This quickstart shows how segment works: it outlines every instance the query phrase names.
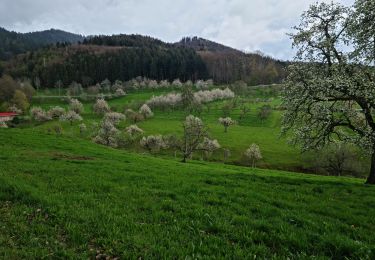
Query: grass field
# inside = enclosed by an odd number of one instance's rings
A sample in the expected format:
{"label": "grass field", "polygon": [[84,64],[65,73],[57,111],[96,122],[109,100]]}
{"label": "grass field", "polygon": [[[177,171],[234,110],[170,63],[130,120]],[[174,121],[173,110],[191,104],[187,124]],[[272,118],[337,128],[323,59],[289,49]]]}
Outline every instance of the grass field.
{"label": "grass field", "polygon": [[85,259],[92,257],[120,257],[124,259],[173,258],[239,258],[243,259],[266,258],[301,259],[314,257],[318,259],[375,259],[375,188],[363,185],[360,179],[325,177],[255,169],[197,161],[184,164],[176,161],[134,154],[97,145],[80,138],[42,134],[38,129],[0,129],[0,258],[9,259],[58,258]]}
{"label": "grass field", "polygon": [[[280,100],[275,96],[272,102],[253,102],[257,98],[264,97],[259,93],[254,93],[254,95],[246,99],[246,106],[251,110],[243,120],[239,121],[240,113],[240,106],[232,110],[230,116],[234,119],[238,121],[238,124],[230,127],[228,133],[224,133],[224,127],[218,123],[218,118],[223,116],[222,109],[223,105],[229,101],[217,101],[203,107],[203,111],[199,116],[209,128],[211,138],[217,139],[223,148],[228,148],[231,152],[231,156],[227,162],[235,164],[245,164],[242,157],[243,152],[253,143],[259,144],[264,159],[257,165],[263,168],[267,168],[298,171],[307,166],[298,149],[290,146],[285,138],[280,138],[280,131],[281,111],[274,110],[269,118],[262,122],[257,116],[258,108],[266,104],[275,107],[280,104]],[[186,116],[186,112],[179,109],[172,111],[168,111],[154,110],[154,117],[138,124],[145,132],[146,135],[155,134],[180,134],[182,131],[182,123]],[[124,107],[133,105],[131,103],[141,104],[154,95],[162,95],[172,90],[155,90],[153,91],[143,91],[131,93],[124,97],[113,99],[109,101],[110,106],[118,112],[124,112]],[[56,124],[62,124],[64,130],[64,134],[70,136],[79,136],[78,124],[76,123],[72,128],[68,123],[54,122],[49,122],[36,127],[38,129],[45,130]],[[99,122],[102,118],[93,114],[92,109],[93,102],[88,102],[84,104],[85,108],[85,112],[83,113],[84,123],[89,126],[94,122]],[[46,109],[56,105],[67,107],[66,102],[59,99],[54,98],[42,100],[41,106]],[[223,161],[223,149],[214,152],[211,160],[220,162]],[[120,131],[132,123],[128,121],[120,126]],[[165,156],[170,156],[174,154],[173,152],[162,154]],[[139,152],[139,148],[130,150]],[[85,139],[89,139],[87,135]]]}

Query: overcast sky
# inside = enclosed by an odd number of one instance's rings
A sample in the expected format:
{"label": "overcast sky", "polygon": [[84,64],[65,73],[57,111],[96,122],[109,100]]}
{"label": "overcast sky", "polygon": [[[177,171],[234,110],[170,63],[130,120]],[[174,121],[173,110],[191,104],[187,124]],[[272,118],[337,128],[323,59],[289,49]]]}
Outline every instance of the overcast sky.
{"label": "overcast sky", "polygon": [[[186,36],[200,36],[244,51],[253,52],[259,50],[274,57],[282,59],[290,59],[293,55],[290,42],[286,34],[292,26],[298,23],[300,14],[317,0],[0,0],[0,26],[10,30],[25,32],[55,28],[85,35],[102,34],[134,33],[152,36],[170,42],[175,42]],[[355,0],[334,0],[346,4],[351,4]],[[323,0],[330,3],[330,0]]]}

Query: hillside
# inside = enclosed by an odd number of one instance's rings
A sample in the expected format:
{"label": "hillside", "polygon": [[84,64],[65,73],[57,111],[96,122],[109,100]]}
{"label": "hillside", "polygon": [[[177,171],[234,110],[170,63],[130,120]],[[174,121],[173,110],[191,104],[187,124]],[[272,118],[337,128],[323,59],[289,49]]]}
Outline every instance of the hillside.
{"label": "hillside", "polygon": [[[161,80],[173,80],[179,77],[182,81],[212,78],[217,83],[231,83],[241,80],[253,85],[262,84],[280,83],[285,77],[286,63],[256,54],[247,54],[226,46],[200,38],[186,38],[175,44],[166,43],[158,39],[146,36],[121,34],[109,36],[101,35],[84,38],[82,45],[53,46],[35,51],[27,54],[22,54],[12,59],[5,64],[5,72],[10,74],[14,77],[27,77],[32,79],[39,78],[43,86],[51,87],[59,80],[63,81],[65,86],[74,81],[85,84],[95,84],[107,78],[112,81],[119,80],[128,80],[135,77],[140,76]],[[114,48],[119,51],[107,53],[107,50]],[[51,38],[46,36],[46,41]],[[42,37],[41,33],[38,38]]]}
{"label": "hillside", "polygon": [[196,54],[194,50],[188,48],[174,47],[163,48],[155,47],[132,47],[105,45],[104,46],[84,44],[86,45],[75,45],[63,47],[53,47],[45,49],[29,54],[23,54],[8,62],[5,66],[5,72],[16,78],[27,77],[32,79],[39,78],[42,86],[45,88],[52,88],[57,81],[61,80],[66,87],[74,81],[82,83],[84,87],[90,86],[108,79],[112,82],[118,80],[127,81],[136,77],[142,76],[158,80],[167,80],[172,81],[177,78],[181,79],[182,81],[202,79],[207,79],[207,70],[203,61],[200,56]]}
{"label": "hillside", "polygon": [[80,41],[83,41],[84,37],[83,36],[67,32],[60,30],[53,29],[42,31],[26,33],[20,33],[9,31],[5,29],[0,27],[0,60],[4,59],[8,59],[18,54],[24,53],[28,51],[33,51],[45,46],[52,44],[61,43],[76,43]]}
{"label": "hillside", "polygon": [[215,82],[222,83],[231,83],[238,80],[244,81],[251,85],[264,84],[281,83],[286,76],[286,71],[287,63],[269,57],[254,53],[245,53],[236,49],[202,38],[196,37],[187,37],[175,44],[178,46],[182,46],[188,48],[193,48],[200,55],[207,67],[208,73]]}
{"label": "hillside", "polygon": [[[237,106],[230,109],[229,116],[238,122],[225,133],[222,125],[218,123],[218,119],[224,116],[223,107],[233,105],[232,100],[224,100],[208,103],[201,106],[199,116],[208,127],[211,137],[218,140],[222,147],[230,150],[231,156],[227,159],[227,163],[246,165],[242,157],[243,152],[253,143],[260,145],[264,159],[258,165],[259,167],[295,171],[307,171],[309,167],[306,163],[297,149],[287,144],[286,140],[280,137],[280,131],[281,111],[275,110],[265,119],[261,120],[258,115],[260,108],[267,105],[277,107],[281,102],[274,93],[278,93],[278,87],[246,88],[248,98],[237,96]],[[182,134],[182,123],[187,113],[183,107],[176,106],[173,110],[167,109],[153,108],[154,116],[142,122],[137,122],[138,126],[145,131],[146,135],[159,134],[165,135],[176,134]],[[145,90],[134,91],[130,92],[126,88],[127,96],[107,100],[109,105],[114,111],[123,112],[128,108],[138,111],[140,106],[152,97],[180,91],[176,89],[158,89],[149,91]],[[42,124],[29,125],[29,127],[47,132],[49,128],[59,125],[63,128],[65,134],[86,138],[90,141],[90,132],[82,136],[77,131],[77,125],[70,126],[68,122],[60,122],[53,120]],[[89,126],[94,122],[99,123],[103,117],[93,112],[94,101],[85,101],[82,116],[85,120],[81,121]],[[67,108],[69,104],[61,98],[39,99],[36,96],[34,106],[41,106],[47,110],[55,106]],[[223,162],[223,151],[219,150],[211,155],[211,160]],[[129,119],[122,123],[119,129],[123,130],[133,122]],[[241,117],[243,107],[249,108],[246,115]],[[173,151],[164,151],[165,156],[172,156]],[[135,145],[134,150],[138,152],[145,152]],[[196,152],[196,159],[200,159],[200,153]],[[128,151],[131,147],[125,146]],[[56,92],[49,93],[53,96]]]}
{"label": "hillside", "polygon": [[[149,104],[153,113],[152,117],[137,120],[136,125],[145,131],[143,136],[156,135],[166,136],[173,135],[181,136],[183,132],[182,124],[189,113],[198,116],[208,128],[209,137],[218,141],[221,147],[213,152],[208,158],[199,151],[193,154],[196,160],[206,160],[246,166],[250,164],[243,153],[254,143],[260,146],[262,159],[257,163],[257,167],[270,169],[321,174],[341,175],[361,177],[366,177],[370,166],[368,158],[352,147],[347,147],[346,153],[350,155],[348,161],[339,170],[334,166],[340,163],[342,157],[336,153],[326,156],[327,150],[306,152],[301,154],[298,146],[293,146],[288,143],[288,137],[280,137],[282,116],[280,93],[282,85],[262,86],[250,86],[233,84],[228,87],[235,92],[235,97],[206,103],[195,104],[193,110],[186,110],[182,103],[177,103],[172,106],[160,106]],[[46,132],[51,131],[56,127],[62,127],[64,135],[79,137],[90,141],[97,131],[93,125],[102,123],[103,116],[94,112],[93,108],[96,101],[96,97],[89,88],[73,91],[69,88],[69,93],[82,101],[84,109],[80,115],[84,118],[81,122],[88,126],[88,131],[82,134],[78,130],[78,125],[60,121],[56,118],[43,123],[34,120],[26,121],[22,126]],[[127,114],[126,110],[139,111],[142,105],[146,103],[154,97],[160,97],[177,93],[181,93],[181,88],[174,86],[158,86],[147,87],[148,82],[144,81],[140,83],[132,83],[144,86],[134,90],[134,85],[121,82],[114,83],[111,88],[120,87],[128,94],[121,96],[116,96],[116,92],[100,91],[101,95],[106,96],[109,107],[114,111]],[[66,110],[70,109],[66,90],[52,89],[40,90],[32,101],[31,107],[41,107],[47,111],[57,106]],[[139,144],[138,138],[129,143],[127,142],[122,143],[119,148],[141,153],[146,152]],[[219,123],[219,117],[229,117],[237,122],[225,133],[223,125]],[[126,128],[135,123],[134,118],[130,116],[117,127],[122,133],[126,133]],[[171,157],[182,156],[171,148],[155,153],[159,156]],[[212,91],[219,88],[225,89],[225,86],[211,86]],[[229,157],[224,156],[226,148],[230,153]],[[195,90],[194,94],[197,95],[201,91]],[[262,116],[264,109],[268,111]]]}
{"label": "hillside", "polygon": [[0,235],[0,258],[73,258],[85,259],[89,257],[154,258],[255,258],[340,258],[373,259],[375,255],[374,218],[375,212],[373,207],[375,192],[372,186],[365,186],[355,179],[312,176],[265,170],[260,170],[198,162],[184,163],[132,154],[107,148],[74,138],[57,137],[30,130],[0,129],[0,183],[0,220],[2,231]]}

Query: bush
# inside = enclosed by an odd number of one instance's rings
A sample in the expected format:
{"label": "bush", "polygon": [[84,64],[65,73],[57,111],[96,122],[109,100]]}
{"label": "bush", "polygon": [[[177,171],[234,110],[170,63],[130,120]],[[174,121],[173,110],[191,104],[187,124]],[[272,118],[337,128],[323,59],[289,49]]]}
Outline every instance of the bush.
{"label": "bush", "polygon": [[79,125],[80,134],[82,135],[85,131],[86,133],[87,128],[85,124],[83,123]]}
{"label": "bush", "polygon": [[228,102],[224,104],[222,108],[222,113],[223,117],[229,117],[233,109],[233,105],[232,103],[228,103]]}
{"label": "bush", "polygon": [[125,112],[125,114],[129,120],[130,120],[134,123],[140,122],[144,120],[144,116],[141,114],[136,112],[131,109],[127,109]]}
{"label": "bush", "polygon": [[26,96],[21,90],[16,90],[13,96],[13,97],[10,102],[11,103],[24,112],[25,110],[26,112],[30,105]]}
{"label": "bush", "polygon": [[65,109],[61,107],[57,106],[50,108],[49,112],[48,110],[48,115],[53,118],[58,118],[64,114],[65,113]]}
{"label": "bush", "polygon": [[0,102],[2,109],[3,107],[7,108],[10,105],[15,105],[19,109],[20,109],[25,113],[29,107],[29,103],[34,95],[35,91],[32,87],[29,82],[25,81],[21,82],[20,83],[16,81],[11,77],[7,75],[3,75],[0,79]]}
{"label": "bush", "polygon": [[360,159],[358,156],[359,151],[358,151],[352,146],[347,144],[341,143],[335,143],[329,145],[323,149],[319,151],[315,151],[311,154],[304,157],[307,164],[312,166],[316,173],[325,174],[335,176],[349,175],[356,176],[360,176],[366,172],[366,170],[362,164]]}
{"label": "bush", "polygon": [[263,105],[263,106],[259,108],[258,114],[258,118],[263,122],[265,120],[271,115],[272,111],[272,109],[270,105]]}

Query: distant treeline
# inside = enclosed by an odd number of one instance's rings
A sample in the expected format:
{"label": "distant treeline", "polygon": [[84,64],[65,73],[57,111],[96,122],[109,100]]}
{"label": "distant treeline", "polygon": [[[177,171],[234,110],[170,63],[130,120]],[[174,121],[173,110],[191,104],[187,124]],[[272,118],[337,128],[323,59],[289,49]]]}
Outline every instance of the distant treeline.
{"label": "distant treeline", "polygon": [[116,35],[112,36],[97,36],[85,38],[81,44],[59,44],[23,54],[5,63],[5,72],[16,78],[26,77],[38,82],[43,87],[53,87],[57,81],[62,81],[64,85],[68,85],[73,81],[81,83],[84,87],[92,85],[107,79],[111,81],[119,80],[126,81],[139,76],[160,80],[172,81],[177,78],[183,81],[212,78],[217,83],[231,83],[240,80],[252,85],[262,84],[279,83],[285,78],[285,63],[257,54],[246,54],[240,51],[213,42],[198,38],[185,39],[179,43],[171,44],[150,37],[138,35]]}
{"label": "distant treeline", "polygon": [[120,35],[105,36],[107,35],[92,36],[88,37],[83,40],[83,44],[88,45],[94,45],[111,46],[134,47],[147,47],[151,48],[156,47],[169,47],[173,46],[158,39],[153,38],[149,36],[145,36],[132,34],[133,35],[118,34]]}
{"label": "distant treeline", "polygon": [[113,82],[117,80],[127,81],[138,76],[146,77],[158,80],[167,80],[171,81],[178,78],[184,81],[188,80],[207,79],[208,77],[207,69],[202,59],[193,49],[177,47],[169,48],[153,48],[145,47],[123,48],[107,48],[104,50],[98,47],[88,48],[81,46],[77,51],[70,53],[65,57],[65,48],[55,48],[53,51],[49,50],[44,50],[34,54],[25,55],[9,67],[9,73],[14,77],[19,78],[24,76],[32,79],[39,78],[41,86],[48,87],[53,87],[56,82],[61,80],[65,86],[74,81],[81,83],[85,87],[102,81],[108,79]]}

